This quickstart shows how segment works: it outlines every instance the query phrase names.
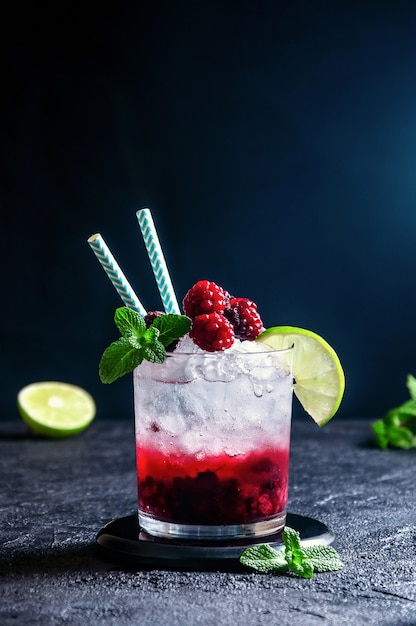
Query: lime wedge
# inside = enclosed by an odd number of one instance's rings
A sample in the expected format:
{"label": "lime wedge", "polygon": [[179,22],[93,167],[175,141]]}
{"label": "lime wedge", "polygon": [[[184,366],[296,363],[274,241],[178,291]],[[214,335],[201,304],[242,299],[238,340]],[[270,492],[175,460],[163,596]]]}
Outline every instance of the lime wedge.
{"label": "lime wedge", "polygon": [[96,410],[94,401],[90,394],[81,388],[70,384],[59,382],[38,382],[29,385],[20,390],[17,397],[17,406],[24,422],[36,433],[56,438],[72,436],[84,430],[91,423],[95,416]]}
{"label": "lime wedge", "polygon": [[294,392],[305,410],[319,426],[323,426],[334,416],[340,405],[345,389],[345,376],[339,358],[331,346],[321,337],[312,331],[290,326],[277,326],[266,329],[256,340],[268,344],[276,349],[282,349],[294,346],[293,367],[293,373],[295,381]]}

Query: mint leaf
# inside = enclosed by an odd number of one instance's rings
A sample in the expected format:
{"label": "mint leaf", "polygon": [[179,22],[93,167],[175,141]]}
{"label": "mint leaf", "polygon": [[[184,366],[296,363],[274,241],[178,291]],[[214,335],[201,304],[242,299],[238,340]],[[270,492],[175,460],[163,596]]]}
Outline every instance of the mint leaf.
{"label": "mint leaf", "polygon": [[186,334],[190,330],[191,321],[188,317],[174,314],[161,315],[155,319],[148,329],[144,320],[139,313],[127,307],[120,307],[115,311],[114,320],[116,325],[122,336],[105,350],[100,360],[99,369],[100,380],[104,383],[110,383],[131,372],[145,359],[154,363],[163,363],[166,357],[165,347]]}
{"label": "mint leaf", "polygon": [[159,363],[163,363],[166,357],[166,352],[165,348],[163,344],[159,339],[160,334],[158,329],[152,326],[146,330],[142,337],[140,342],[143,349],[143,354],[145,359],[151,362]]}
{"label": "mint leaf", "polygon": [[143,361],[143,355],[141,351],[133,347],[126,337],[121,337],[110,345],[104,352],[101,358],[99,366],[99,375],[102,382],[107,384],[113,382],[119,378],[132,371]]}
{"label": "mint leaf", "polygon": [[[389,415],[383,419],[375,421],[372,425],[372,429],[376,437],[376,442],[381,449],[385,449],[390,446],[405,449],[416,447],[416,438],[411,429],[406,426],[400,424],[400,413],[394,413],[394,415]],[[393,418],[394,420],[399,423],[394,423]]]}
{"label": "mint leaf", "polygon": [[301,577],[310,578],[313,576],[313,568],[306,558],[305,552],[301,545],[299,532],[289,527],[285,527],[283,531],[282,536],[285,547],[285,556],[289,569]]}
{"label": "mint leaf", "polygon": [[314,572],[323,572],[334,571],[342,569],[344,565],[335,549],[331,546],[310,546],[303,548],[306,557],[308,562],[313,569]]}
{"label": "mint leaf", "polygon": [[407,378],[407,386],[411,398],[399,406],[387,412],[384,417],[373,422],[371,426],[373,432],[378,446],[382,449],[393,447],[404,449],[416,448],[416,379],[413,375],[409,374]]}
{"label": "mint leaf", "polygon": [[416,379],[413,375],[409,374],[407,378],[407,386],[411,398],[416,401]]}
{"label": "mint leaf", "polygon": [[414,447],[414,438],[413,434],[411,430],[403,426],[393,426],[388,429],[388,433],[389,443],[392,446],[404,449],[409,449]]}
{"label": "mint leaf", "polygon": [[282,550],[278,551],[273,548],[268,544],[262,544],[251,547],[244,550],[240,557],[240,562],[244,565],[263,573],[285,573],[288,569],[288,565]]}
{"label": "mint leaf", "polygon": [[388,447],[389,439],[387,428],[385,423],[382,418],[372,423],[371,427],[373,432],[375,436],[377,445],[382,449],[386,449]]}
{"label": "mint leaf", "polygon": [[159,339],[163,344],[166,347],[178,338],[183,336],[189,332],[191,324],[190,318],[181,315],[171,314],[166,314],[154,319],[152,326],[158,329],[160,333]]}
{"label": "mint leaf", "polygon": [[129,338],[130,337],[135,337],[140,338],[146,330],[146,325],[142,316],[137,312],[127,307],[121,307],[115,310],[114,321],[122,336]]}
{"label": "mint leaf", "polygon": [[326,545],[320,545],[305,547],[301,545],[299,532],[286,526],[282,533],[282,537],[284,545],[284,550],[276,550],[268,544],[263,544],[247,548],[240,557],[240,562],[244,565],[262,573],[282,574],[290,570],[295,574],[304,578],[311,578],[314,572],[327,572],[342,569],[344,565],[335,549]]}
{"label": "mint leaf", "polygon": [[389,420],[396,421],[396,425],[398,425],[401,419],[410,416],[412,417],[416,415],[416,400],[410,399],[398,407],[388,412],[387,417]]}

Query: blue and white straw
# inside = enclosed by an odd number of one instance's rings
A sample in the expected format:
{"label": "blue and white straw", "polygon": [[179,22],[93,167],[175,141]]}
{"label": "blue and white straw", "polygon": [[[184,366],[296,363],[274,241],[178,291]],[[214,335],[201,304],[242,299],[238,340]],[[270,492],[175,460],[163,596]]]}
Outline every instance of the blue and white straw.
{"label": "blue and white straw", "polygon": [[146,311],[138,298],[132,288],[106,244],[104,240],[98,232],[87,239],[90,246],[104,270],[126,306],[138,312],[142,315],[146,315]]}
{"label": "blue and white straw", "polygon": [[141,209],[136,212],[137,219],[143,236],[144,241],[152,267],[165,311],[167,313],[180,314],[180,310],[178,304],[161,247],[151,214],[150,209]]}

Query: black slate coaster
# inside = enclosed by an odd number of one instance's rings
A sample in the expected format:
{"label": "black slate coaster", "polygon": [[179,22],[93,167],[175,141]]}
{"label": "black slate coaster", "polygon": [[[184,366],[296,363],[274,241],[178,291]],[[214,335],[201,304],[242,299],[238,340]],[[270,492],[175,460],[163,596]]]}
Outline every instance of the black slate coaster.
{"label": "black slate coaster", "polygon": [[[244,549],[250,546],[262,543],[267,543],[276,549],[283,547],[281,533],[265,537],[230,541],[194,541],[172,540],[151,537],[139,529],[137,515],[133,515],[113,520],[104,526],[97,535],[96,541],[102,555],[113,560],[136,565],[177,569],[207,570],[211,569],[232,570],[240,569],[239,559]],[[326,525],[319,521],[311,518],[289,513],[287,517],[286,525],[299,531],[302,545],[328,545],[335,539],[332,532]]]}

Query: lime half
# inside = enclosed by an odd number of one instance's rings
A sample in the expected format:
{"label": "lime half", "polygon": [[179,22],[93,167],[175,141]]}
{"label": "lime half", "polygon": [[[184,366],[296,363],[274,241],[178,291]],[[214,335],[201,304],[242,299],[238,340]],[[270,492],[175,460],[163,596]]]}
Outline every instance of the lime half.
{"label": "lime half", "polygon": [[96,410],[94,401],[90,394],[81,388],[67,383],[57,382],[38,382],[29,385],[20,390],[17,397],[17,403],[19,411],[25,423],[36,433],[55,438],[67,437],[81,432],[91,423],[95,416]]}
{"label": "lime half", "polygon": [[330,420],[339,408],[345,389],[345,376],[339,359],[333,348],[321,337],[312,331],[290,326],[275,326],[267,329],[257,337],[257,341],[263,342],[277,349],[285,349],[294,346],[293,367],[293,373],[295,381],[294,392],[305,410],[320,427]]}

